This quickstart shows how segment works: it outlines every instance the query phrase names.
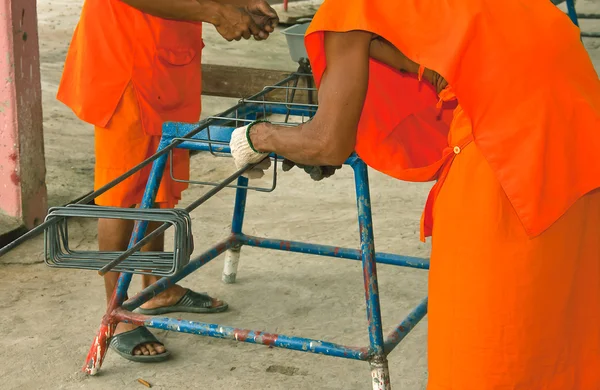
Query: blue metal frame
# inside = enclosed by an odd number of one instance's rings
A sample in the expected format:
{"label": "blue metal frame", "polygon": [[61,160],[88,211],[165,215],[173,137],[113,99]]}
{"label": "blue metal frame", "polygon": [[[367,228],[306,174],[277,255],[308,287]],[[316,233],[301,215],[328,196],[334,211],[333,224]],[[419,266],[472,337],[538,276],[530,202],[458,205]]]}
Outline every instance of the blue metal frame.
{"label": "blue metal frame", "polygon": [[[345,162],[354,170],[360,238],[360,250],[307,243],[247,236],[242,232],[247,194],[248,180],[242,176],[238,179],[233,214],[231,236],[194,259],[183,269],[171,277],[166,277],[124,302],[131,279],[131,274],[122,274],[117,285],[114,319],[118,321],[130,322],[154,328],[267,345],[275,347],[371,362],[374,388],[390,389],[387,368],[387,356],[427,313],[427,298],[420,304],[385,339],[382,324],[376,266],[376,262],[420,269],[429,269],[429,260],[386,253],[376,253],[375,248],[367,166],[358,156],[353,155]],[[134,309],[228,250],[238,250],[243,245],[355,260],[361,260],[365,289],[365,297],[370,345],[364,348],[340,345],[324,341],[284,335],[268,334],[259,331],[240,329],[221,325],[159,317],[150,317],[132,313]],[[142,203],[141,208],[151,208],[169,155],[165,154],[154,161]],[[163,134],[159,150],[194,129],[196,124],[166,123],[163,127]],[[200,131],[193,138],[196,142],[182,142],[176,147],[194,150],[228,152],[228,146],[214,146],[196,140],[207,140],[206,131]],[[210,126],[211,139],[228,143],[233,127]],[[281,113],[286,110],[279,106],[267,104],[251,107],[246,116],[251,117],[258,112]],[[144,237],[147,224],[137,221],[130,243],[130,247]],[[307,115],[310,111],[297,108],[293,113]]]}
{"label": "blue metal frame", "polygon": [[[576,11],[575,4],[574,0],[566,0],[567,13],[572,22],[579,28],[579,19],[600,19],[600,15],[596,14],[578,14]],[[600,32],[581,32],[581,37],[592,38],[600,38]]]}
{"label": "blue metal frame", "polygon": [[575,8],[574,0],[566,0],[567,10],[569,18],[570,18],[575,25],[579,27],[578,19]]}

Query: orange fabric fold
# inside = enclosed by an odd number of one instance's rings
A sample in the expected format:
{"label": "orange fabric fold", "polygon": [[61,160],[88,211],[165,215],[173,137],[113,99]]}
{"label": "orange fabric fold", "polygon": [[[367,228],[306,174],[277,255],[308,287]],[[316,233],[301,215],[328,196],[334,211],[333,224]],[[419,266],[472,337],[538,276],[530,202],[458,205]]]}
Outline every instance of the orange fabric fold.
{"label": "orange fabric fold", "polygon": [[110,120],[127,86],[132,84],[136,91],[144,130],[149,135],[161,135],[163,121],[195,122],[199,120],[201,108],[201,52],[204,45],[202,38],[202,24],[169,20],[151,16],[127,5],[120,0],[86,0],[68,52],[57,96],[58,100],[69,106],[80,119],[99,127],[105,127]]}
{"label": "orange fabric fold", "polygon": [[[491,167],[476,144],[470,143],[455,156],[436,198],[433,215],[432,249],[429,274],[428,335],[428,390],[502,390],[509,389],[538,390],[585,390],[600,389],[600,241],[600,189],[582,196],[553,225],[535,237],[529,237]],[[451,129],[450,142],[456,142],[464,137],[468,127]]]}
{"label": "orange fabric fold", "polygon": [[[134,88],[130,85],[126,89],[109,123],[104,127],[95,126],[95,150],[96,154],[95,171],[95,191],[101,187],[122,175],[155,153],[160,143],[160,136],[147,135],[142,126],[139,104]],[[130,207],[141,202],[151,170],[152,163],[95,199],[97,204],[103,206],[124,207]],[[187,183],[177,182],[171,178],[170,167],[171,162],[169,158],[155,201],[163,208],[173,208],[181,198],[182,192],[188,187]],[[189,151],[181,149],[173,149],[173,177],[182,180],[189,180]]]}
{"label": "orange fabric fold", "polygon": [[[524,2],[515,0],[499,1],[473,0],[419,1],[325,0],[306,33],[305,42],[317,85],[326,67],[323,41],[324,31],[364,30],[383,37],[415,62],[434,70],[446,79],[472,124],[474,141],[491,167],[529,235],[533,237],[548,228],[581,196],[600,185],[600,161],[597,157],[600,144],[600,82],[589,57],[579,38],[579,31],[563,12],[547,1]],[[404,101],[413,99],[424,103],[428,98],[424,87],[417,95],[407,77],[372,61],[367,99],[360,122],[356,150],[374,168],[403,180],[412,180],[411,169],[428,165],[438,160],[445,145],[448,121],[432,122],[433,111],[425,115],[427,108],[405,106]],[[391,134],[399,141],[392,147],[385,142],[379,156],[371,150]],[[392,113],[390,107],[402,113]]]}
{"label": "orange fabric fold", "polygon": [[[199,120],[201,109],[201,54],[204,44],[202,40],[202,24],[168,20],[148,15],[118,0],[86,0],[69,48],[57,96],[58,100],[70,107],[79,118],[95,126],[96,163],[95,174],[95,187],[99,188],[137,165],[156,152],[162,132],[162,124],[167,121],[195,122]],[[150,165],[95,200],[99,205],[127,207],[140,202],[150,170]],[[156,201],[171,208],[176,204],[187,185],[173,181],[166,171]],[[189,152],[175,149],[174,168],[175,178],[184,179],[189,176]]]}

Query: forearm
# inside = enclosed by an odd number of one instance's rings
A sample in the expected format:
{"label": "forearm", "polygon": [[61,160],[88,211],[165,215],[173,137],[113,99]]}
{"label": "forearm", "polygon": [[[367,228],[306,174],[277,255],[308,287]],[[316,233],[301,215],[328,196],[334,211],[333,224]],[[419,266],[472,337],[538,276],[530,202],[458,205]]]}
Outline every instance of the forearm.
{"label": "forearm", "polygon": [[354,31],[345,33],[326,33],[324,42],[327,64],[318,93],[319,107],[312,120],[297,127],[287,127],[264,124],[257,124],[251,128],[250,138],[256,150],[264,152],[273,152],[299,164],[308,165],[341,165],[355,149],[357,130],[368,86],[369,55],[370,34],[362,31]]}
{"label": "forearm", "polygon": [[294,127],[279,126],[267,123],[259,123],[253,126],[250,133],[251,140],[256,150],[263,152],[271,152],[284,157],[298,164],[318,166],[325,165],[339,165],[350,155],[342,155],[334,143],[327,139],[324,135],[328,132],[323,128],[324,124],[320,124],[313,121]]}
{"label": "forearm", "polygon": [[389,42],[380,37],[371,41],[370,48],[370,56],[374,59],[396,70],[409,73],[417,73],[419,69],[419,65],[404,55],[401,51],[396,48]]}
{"label": "forearm", "polygon": [[[399,71],[407,73],[416,75],[419,73],[420,65],[417,63],[404,56],[400,51],[396,51],[388,56],[384,57],[382,62],[387,65]],[[433,72],[428,69],[424,69],[423,74],[423,78],[433,84]]]}
{"label": "forearm", "polygon": [[390,51],[383,54],[379,60],[381,62],[399,71],[413,74],[417,74],[419,70],[419,64],[416,63],[408,58],[402,53],[397,50],[395,51]]}
{"label": "forearm", "polygon": [[[420,70],[420,65],[407,57],[399,50],[390,43],[380,38],[372,40],[370,47],[370,56],[374,59],[392,68],[402,72],[413,74],[418,74]],[[436,72],[430,69],[423,69],[422,77],[437,88],[438,94],[447,84],[443,78]]]}
{"label": "forearm", "polygon": [[226,1],[202,0],[171,0],[167,1],[161,0],[119,0],[124,3],[141,11],[147,14],[167,19],[195,22],[204,22],[213,24],[217,23],[220,16],[219,11],[221,3],[229,3]]}

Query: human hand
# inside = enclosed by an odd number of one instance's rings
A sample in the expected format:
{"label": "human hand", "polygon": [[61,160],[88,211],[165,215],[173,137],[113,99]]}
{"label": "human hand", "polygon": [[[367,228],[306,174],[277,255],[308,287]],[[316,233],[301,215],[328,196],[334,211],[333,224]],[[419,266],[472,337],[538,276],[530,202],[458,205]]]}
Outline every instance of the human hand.
{"label": "human hand", "polygon": [[328,178],[334,175],[335,171],[342,168],[342,166],[308,166],[297,164],[290,160],[284,159],[282,165],[282,169],[285,173],[290,170],[295,166],[299,168],[304,170],[315,181],[320,181],[325,178]]}
{"label": "human hand", "polygon": [[264,176],[264,171],[268,169],[271,165],[270,157],[268,159],[268,153],[262,153],[255,150],[250,141],[249,132],[252,126],[258,122],[254,122],[250,124],[236,129],[232,133],[230,143],[230,148],[237,170],[241,169],[249,164],[258,164],[246,171],[243,175],[251,179],[256,179]]}
{"label": "human hand", "polygon": [[253,36],[258,40],[267,39],[270,33],[274,31],[279,22],[279,18],[275,10],[264,0],[249,0],[245,8],[248,13],[261,30],[258,35]]}
{"label": "human hand", "polygon": [[448,84],[446,80],[440,75],[436,72],[432,70],[428,69],[425,69],[423,73],[423,77],[433,85],[435,89],[437,94],[438,94],[448,86]]}
{"label": "human hand", "polygon": [[238,41],[243,38],[248,39],[253,36],[259,38],[262,31],[253,18],[245,9],[240,8],[227,4],[222,4],[215,16],[213,23],[219,34],[228,41],[234,40]]}

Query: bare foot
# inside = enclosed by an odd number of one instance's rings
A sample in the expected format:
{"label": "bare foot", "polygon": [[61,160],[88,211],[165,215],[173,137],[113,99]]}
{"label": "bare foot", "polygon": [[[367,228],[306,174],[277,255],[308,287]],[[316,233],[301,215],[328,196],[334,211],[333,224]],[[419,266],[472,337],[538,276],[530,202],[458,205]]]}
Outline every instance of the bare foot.
{"label": "bare foot", "polygon": [[[158,343],[149,343],[145,344],[142,344],[136,347],[133,351],[133,355],[155,355],[164,353],[167,350],[164,346]],[[115,335],[129,331],[131,331],[139,326],[131,324],[125,323],[119,323],[115,330]]]}
{"label": "bare foot", "polygon": [[[176,285],[161,293],[141,306],[140,307],[144,309],[154,309],[162,307],[170,306],[175,305],[187,292],[189,290],[178,285]],[[212,298],[212,307],[214,308],[223,305],[223,302],[217,299]]]}

